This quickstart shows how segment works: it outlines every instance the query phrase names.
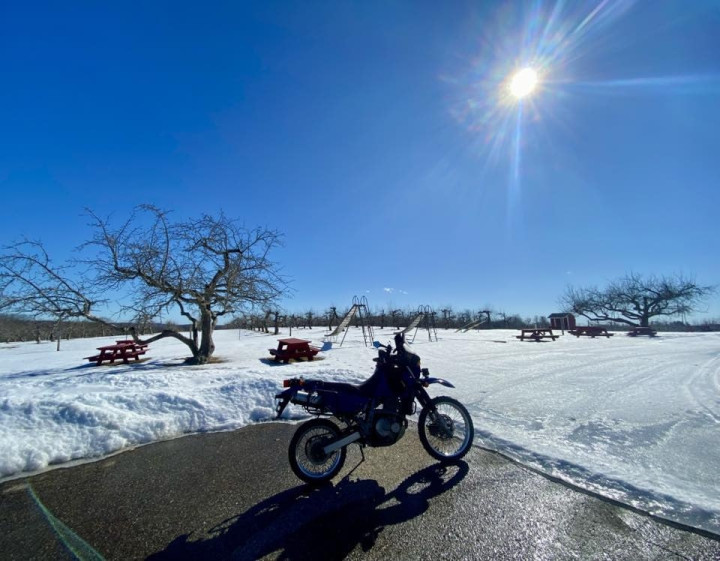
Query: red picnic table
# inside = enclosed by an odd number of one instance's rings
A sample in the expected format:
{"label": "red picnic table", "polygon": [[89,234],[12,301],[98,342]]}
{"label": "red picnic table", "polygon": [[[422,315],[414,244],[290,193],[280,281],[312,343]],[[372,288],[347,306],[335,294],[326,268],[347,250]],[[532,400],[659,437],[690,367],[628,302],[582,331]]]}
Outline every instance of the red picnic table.
{"label": "red picnic table", "polygon": [[627,332],[627,336],[635,337],[638,336],[646,336],[653,337],[657,336],[657,331],[649,327],[636,327]]}
{"label": "red picnic table", "polygon": [[542,328],[531,328],[527,329],[521,329],[521,335],[515,336],[522,341],[529,340],[539,342],[543,339],[550,339],[553,341],[559,337],[559,335],[553,335],[552,329]]}
{"label": "red picnic table", "polygon": [[569,332],[579,338],[581,336],[588,336],[592,338],[599,336],[603,336],[608,338],[615,335],[613,333],[609,333],[606,328],[599,326],[577,326],[575,329],[569,330]]}
{"label": "red picnic table", "polygon": [[304,357],[312,361],[320,349],[310,345],[310,341],[294,338],[288,338],[284,339],[278,339],[279,343],[277,349],[269,349],[270,354],[273,355],[276,362],[282,361],[287,364],[292,359],[298,359]]}
{"label": "red picnic table", "polygon": [[115,361],[121,359],[125,364],[129,363],[129,359],[134,358],[137,362],[142,354],[146,353],[148,345],[136,343],[130,340],[117,341],[115,345],[109,345],[97,348],[100,352],[99,354],[84,358],[91,362],[95,362],[98,366],[105,362],[115,363]]}

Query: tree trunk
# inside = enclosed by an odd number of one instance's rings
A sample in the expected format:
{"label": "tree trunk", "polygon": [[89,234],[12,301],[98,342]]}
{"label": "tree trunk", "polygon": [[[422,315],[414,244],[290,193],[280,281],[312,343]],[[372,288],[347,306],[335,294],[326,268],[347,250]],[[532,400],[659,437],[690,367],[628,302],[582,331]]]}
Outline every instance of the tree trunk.
{"label": "tree trunk", "polygon": [[54,327],[53,328],[55,332],[56,330],[56,339],[57,343],[56,347],[56,351],[60,351],[60,347],[62,336],[62,318],[59,318]]}
{"label": "tree trunk", "polygon": [[214,352],[215,348],[213,337],[213,332],[214,322],[212,316],[209,312],[203,310],[200,321],[201,325],[201,342],[195,357],[197,364],[206,364]]}
{"label": "tree trunk", "polygon": [[[199,335],[197,325],[197,323],[194,319],[191,324],[190,335],[191,338],[196,346],[198,345],[198,339]],[[203,331],[204,333],[204,328]]]}

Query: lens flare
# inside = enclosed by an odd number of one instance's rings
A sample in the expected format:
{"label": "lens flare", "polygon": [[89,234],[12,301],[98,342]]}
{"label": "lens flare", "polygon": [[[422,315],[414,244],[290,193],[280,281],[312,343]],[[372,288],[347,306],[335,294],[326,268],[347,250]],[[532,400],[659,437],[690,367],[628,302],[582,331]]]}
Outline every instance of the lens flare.
{"label": "lens flare", "polygon": [[531,68],[524,68],[513,75],[509,85],[510,93],[516,98],[520,99],[528,96],[535,90],[538,82],[538,77],[536,71]]}

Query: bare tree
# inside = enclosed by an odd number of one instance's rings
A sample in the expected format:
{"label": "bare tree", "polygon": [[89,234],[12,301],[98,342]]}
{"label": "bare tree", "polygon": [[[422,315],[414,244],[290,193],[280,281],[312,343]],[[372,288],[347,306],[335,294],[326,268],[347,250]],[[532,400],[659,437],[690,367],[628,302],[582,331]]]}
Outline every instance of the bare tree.
{"label": "bare tree", "polygon": [[274,335],[278,335],[279,333],[280,324],[281,320],[280,311],[276,310],[272,312],[273,318]]}
{"label": "bare tree", "polygon": [[[109,325],[119,330],[123,328],[95,314],[95,309],[104,302],[98,295],[119,293],[129,285],[133,301],[121,308],[119,315],[132,314],[137,321],[156,318],[171,310],[177,310],[190,321],[191,329],[188,336],[173,328],[164,329],[161,333],[142,342],[149,343],[165,337],[174,337],[188,346],[196,363],[206,363],[214,351],[213,332],[219,318],[225,315],[270,305],[287,290],[287,283],[268,254],[281,243],[278,232],[265,229],[246,230],[222,214],[217,217],[209,216],[171,223],[168,213],[149,205],[137,208],[128,220],[117,227],[88,210],[95,231],[92,240],[83,245],[84,250],[98,250],[95,254],[69,266],[55,267],[40,243],[22,242],[8,248],[0,261],[0,312],[28,314],[38,317],[53,317],[60,321],[73,317],[82,317]],[[137,331],[132,329],[133,338],[140,342]],[[83,274],[79,274],[79,266],[87,266]]]}
{"label": "bare tree", "polygon": [[446,330],[449,327],[451,318],[452,319],[454,319],[453,311],[451,306],[448,306],[440,310],[443,315],[443,326]]}
{"label": "bare tree", "polygon": [[401,326],[398,324],[402,323],[402,310],[398,309],[395,309],[390,311],[392,322],[396,327],[397,330],[399,330]]}
{"label": "bare tree", "polygon": [[334,330],[332,326],[334,322],[339,324],[340,320],[337,313],[337,308],[332,305],[326,313],[327,318],[328,322],[328,330],[330,331]]}
{"label": "bare tree", "polygon": [[694,281],[679,275],[667,277],[644,277],[638,274],[632,273],[610,283],[605,289],[568,287],[559,301],[564,310],[588,318],[591,322],[612,321],[634,326],[648,327],[651,318],[659,316],[677,316],[691,313],[696,310],[699,303],[714,292],[714,286],[701,286]]}
{"label": "bare tree", "polygon": [[175,330],[165,329],[158,335],[142,342],[149,343],[164,337],[174,337],[189,346],[195,363],[205,363],[214,353],[213,331],[220,317],[247,309],[266,306],[272,303],[287,290],[287,282],[280,274],[277,264],[270,260],[270,251],[280,245],[280,233],[265,229],[245,230],[222,213],[217,217],[205,216],[180,222],[170,222],[168,212],[144,204],[121,226],[113,228],[108,219],[103,219],[89,211],[95,231],[93,239],[85,246],[99,248],[99,254],[88,262],[97,273],[96,284],[110,291],[125,283],[132,283],[136,290],[135,310],[140,305],[143,317],[155,317],[173,308],[190,321],[191,333],[189,337]]}

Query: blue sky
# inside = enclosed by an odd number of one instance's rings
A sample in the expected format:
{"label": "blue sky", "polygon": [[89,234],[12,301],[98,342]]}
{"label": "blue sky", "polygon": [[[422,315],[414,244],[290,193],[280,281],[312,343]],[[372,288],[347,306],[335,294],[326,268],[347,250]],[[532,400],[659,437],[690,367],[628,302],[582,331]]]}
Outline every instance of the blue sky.
{"label": "blue sky", "polygon": [[[529,316],[552,313],[565,286],[600,285],[627,272],[691,275],[703,284],[719,284],[720,187],[720,5],[710,0],[635,2],[233,2],[3,3],[0,7],[0,192],[2,196],[0,241],[3,245],[24,236],[44,241],[58,261],[90,236],[82,209],[125,217],[136,204],[152,203],[182,218],[221,211],[251,226],[265,226],[283,231],[286,245],[276,253],[296,292],[284,305],[290,311],[348,306],[354,295],[366,295],[372,306],[486,308]],[[538,89],[523,101],[508,98],[507,81],[513,71],[528,66],[538,69]],[[708,301],[709,316],[720,317],[720,296]]]}

